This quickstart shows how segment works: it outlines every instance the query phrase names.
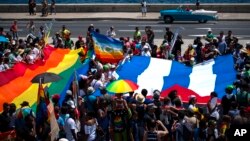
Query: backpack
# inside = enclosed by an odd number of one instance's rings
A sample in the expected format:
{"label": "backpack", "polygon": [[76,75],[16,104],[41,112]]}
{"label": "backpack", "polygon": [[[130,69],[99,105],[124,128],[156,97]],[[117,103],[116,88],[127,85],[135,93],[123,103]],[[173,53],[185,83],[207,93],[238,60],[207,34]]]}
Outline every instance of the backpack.
{"label": "backpack", "polygon": [[182,125],[182,135],[184,140],[187,141],[192,140],[194,130],[192,126],[193,125],[187,122],[184,123],[180,125]]}

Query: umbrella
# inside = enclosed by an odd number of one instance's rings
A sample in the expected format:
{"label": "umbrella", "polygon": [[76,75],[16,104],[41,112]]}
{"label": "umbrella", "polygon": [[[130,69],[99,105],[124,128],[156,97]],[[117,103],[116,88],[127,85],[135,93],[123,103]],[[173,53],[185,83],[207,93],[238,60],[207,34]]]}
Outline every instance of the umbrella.
{"label": "umbrella", "polygon": [[178,95],[180,96],[183,102],[188,102],[191,95],[194,95],[196,97],[197,101],[197,103],[202,104],[207,103],[210,98],[210,96],[202,96],[198,94],[192,90],[189,89],[184,87],[177,84],[176,84],[171,87],[167,88],[167,89],[162,91],[161,93],[161,97],[167,97],[170,92],[174,90],[176,90]]}
{"label": "umbrella", "polygon": [[139,86],[135,83],[133,81],[120,79],[121,80],[116,80],[112,82],[106,87],[107,91],[114,93],[125,93],[133,91],[137,89],[138,89]]}
{"label": "umbrella", "polygon": [[59,81],[61,78],[60,76],[54,73],[48,72],[44,72],[46,73],[42,73],[35,76],[31,81],[33,83],[39,83],[41,80],[41,83],[46,83]]}
{"label": "umbrella", "polygon": [[0,36],[0,42],[9,42],[7,38],[3,36]]}

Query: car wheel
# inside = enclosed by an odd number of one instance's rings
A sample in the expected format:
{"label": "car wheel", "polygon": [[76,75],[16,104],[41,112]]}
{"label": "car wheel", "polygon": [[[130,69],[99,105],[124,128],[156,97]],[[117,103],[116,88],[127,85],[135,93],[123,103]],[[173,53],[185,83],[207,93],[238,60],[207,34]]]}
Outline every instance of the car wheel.
{"label": "car wheel", "polygon": [[199,19],[199,23],[206,23],[208,21],[206,20],[202,20],[204,19],[200,20]]}
{"label": "car wheel", "polygon": [[173,18],[170,16],[164,16],[164,22],[167,23],[172,23],[173,22]]}

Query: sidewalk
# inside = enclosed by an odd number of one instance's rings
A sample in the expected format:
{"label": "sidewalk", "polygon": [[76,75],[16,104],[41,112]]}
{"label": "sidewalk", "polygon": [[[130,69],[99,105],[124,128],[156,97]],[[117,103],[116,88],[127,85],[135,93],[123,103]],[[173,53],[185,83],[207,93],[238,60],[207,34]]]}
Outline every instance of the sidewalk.
{"label": "sidewalk", "polygon": [[[142,17],[140,12],[101,12],[95,13],[91,12],[89,13],[58,13],[55,15],[49,15],[46,17],[41,17],[41,13],[37,13],[37,15],[31,16],[27,13],[1,13],[0,16],[0,20],[15,20],[13,19],[20,20],[32,20],[30,19],[37,20],[53,20],[51,19],[60,20],[159,20],[160,13],[159,12],[155,12],[147,13],[147,17]],[[250,21],[250,13],[218,13],[219,17],[218,21],[231,21],[235,20],[240,21]]]}

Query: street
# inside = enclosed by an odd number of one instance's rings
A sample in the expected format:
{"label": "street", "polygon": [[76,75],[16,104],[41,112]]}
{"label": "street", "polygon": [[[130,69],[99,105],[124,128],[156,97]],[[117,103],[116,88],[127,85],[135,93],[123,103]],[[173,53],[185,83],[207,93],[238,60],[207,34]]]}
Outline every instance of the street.
{"label": "street", "polygon": [[[95,27],[100,29],[101,33],[106,34],[106,32],[111,25],[115,27],[117,38],[124,36],[125,37],[132,37],[133,35],[134,29],[137,25],[144,35],[144,30],[145,26],[151,26],[155,33],[155,39],[162,39],[165,31],[165,27],[169,27],[174,32],[178,28],[182,29],[180,32],[184,39],[193,39],[197,36],[205,35],[207,33],[207,29],[210,28],[212,29],[214,34],[218,35],[221,30],[226,34],[228,30],[232,30],[234,35],[241,39],[247,40],[250,39],[250,21],[223,21],[213,22],[211,21],[205,24],[200,24],[197,22],[176,22],[172,24],[165,24],[161,21],[134,21],[112,20],[101,20],[99,21],[54,21],[53,24],[52,35],[61,29],[62,25],[66,25],[66,27],[72,32],[72,37],[76,37],[79,35],[85,36],[87,31],[88,26],[92,23]],[[18,21],[19,31],[20,29],[19,36],[21,37],[25,37],[27,33],[26,25],[29,21]],[[4,27],[5,31],[8,31],[12,21],[1,21],[0,26]],[[49,24],[49,21],[34,21],[37,29],[42,25]]]}

